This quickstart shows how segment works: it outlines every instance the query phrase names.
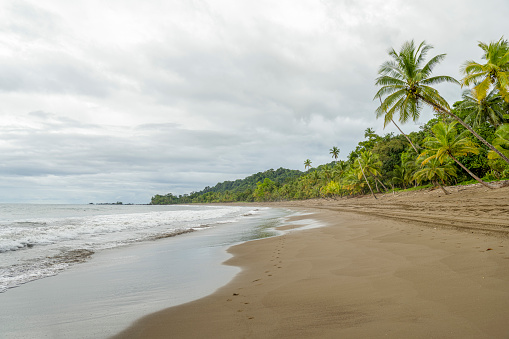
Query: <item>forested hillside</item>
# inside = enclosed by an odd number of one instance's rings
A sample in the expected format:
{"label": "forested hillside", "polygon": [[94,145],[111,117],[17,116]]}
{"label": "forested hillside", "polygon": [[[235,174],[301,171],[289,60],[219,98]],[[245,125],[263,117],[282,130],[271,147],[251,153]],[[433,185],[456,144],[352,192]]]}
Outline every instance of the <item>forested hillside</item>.
{"label": "forested hillside", "polygon": [[166,195],[157,195],[152,198],[151,204],[169,204],[186,203],[209,202],[242,201],[254,201],[253,193],[257,187],[257,183],[262,182],[266,179],[270,180],[276,187],[280,187],[294,179],[299,177],[305,173],[298,170],[293,170],[280,168],[276,170],[270,169],[264,172],[259,172],[243,179],[238,179],[234,181],[227,181],[219,183],[212,187],[206,187],[201,191],[179,196],[177,197],[170,193]]}

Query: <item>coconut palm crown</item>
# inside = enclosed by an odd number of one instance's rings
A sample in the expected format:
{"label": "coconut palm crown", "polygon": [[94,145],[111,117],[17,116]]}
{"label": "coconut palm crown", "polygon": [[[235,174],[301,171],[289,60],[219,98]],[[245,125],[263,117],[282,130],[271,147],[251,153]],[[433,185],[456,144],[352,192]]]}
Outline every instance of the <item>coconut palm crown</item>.
{"label": "coconut palm crown", "polygon": [[475,89],[479,94],[481,99],[487,96],[490,89],[493,85],[497,89],[506,102],[509,102],[509,42],[502,37],[499,41],[487,44],[480,42],[478,45],[484,52],[482,59],[486,60],[485,65],[471,60],[465,62],[461,69],[465,76],[462,81],[462,85],[475,85]]}
{"label": "coconut palm crown", "polygon": [[479,154],[479,148],[467,137],[468,131],[463,131],[462,133],[458,134],[455,126],[457,122],[453,122],[449,124],[443,122],[439,122],[431,128],[434,136],[428,137],[423,141],[426,149],[419,157],[420,159],[424,158],[421,165],[424,165],[431,160],[436,159],[441,163],[450,157],[464,156],[470,153]]}
{"label": "coconut palm crown", "polygon": [[505,121],[504,114],[505,112],[503,104],[503,99],[498,94],[497,90],[495,88],[483,97],[479,94],[475,88],[473,89],[464,91],[462,95],[463,100],[459,104],[457,107],[464,116],[464,121],[470,125],[476,127],[480,126],[484,122],[489,122],[492,126],[497,127]]}
{"label": "coconut palm crown", "polygon": [[333,159],[335,159],[336,162],[338,157],[339,156],[340,150],[338,147],[334,146],[329,150],[329,154],[331,154]]}
{"label": "coconut palm crown", "polygon": [[433,57],[425,63],[426,57],[432,46],[428,45],[424,41],[417,47],[412,40],[403,44],[398,54],[393,48],[388,53],[392,60],[387,61],[382,64],[379,69],[379,76],[376,80],[376,85],[382,86],[375,95],[374,99],[380,98],[382,104],[377,108],[376,113],[377,117],[384,116],[384,125],[387,125],[393,118],[394,114],[399,114],[399,122],[404,123],[410,120],[417,121],[420,115],[424,103],[436,110],[437,106],[445,108],[449,110],[449,106],[445,99],[432,86],[440,83],[447,82],[459,84],[457,80],[449,76],[431,76],[434,68],[439,63],[445,58],[445,54],[440,54]]}
{"label": "coconut palm crown", "polygon": [[310,159],[306,159],[304,162],[304,165],[306,169],[311,168],[311,163],[312,163]]}
{"label": "coconut palm crown", "polygon": [[435,136],[425,138],[424,143],[426,149],[419,157],[418,159],[424,159],[422,162],[422,166],[433,160],[437,160],[440,164],[445,163],[447,159],[451,159],[468,173],[469,175],[480,183],[489,188],[494,188],[494,187],[484,182],[460,162],[458,161],[457,157],[466,155],[470,153],[479,154],[479,148],[467,137],[468,131],[463,131],[462,133],[458,134],[455,126],[458,122],[453,122],[449,124],[443,122],[439,122],[432,127],[432,131]]}

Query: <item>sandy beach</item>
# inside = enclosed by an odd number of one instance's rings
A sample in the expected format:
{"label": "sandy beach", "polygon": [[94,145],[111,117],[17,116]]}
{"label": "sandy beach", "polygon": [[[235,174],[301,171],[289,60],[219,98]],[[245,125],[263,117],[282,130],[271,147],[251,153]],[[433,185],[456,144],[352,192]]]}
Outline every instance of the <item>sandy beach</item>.
{"label": "sandy beach", "polygon": [[310,217],[321,221],[325,227],[289,232],[281,236],[249,242],[229,248],[234,256],[225,264],[241,267],[242,271],[228,284],[207,297],[146,316],[114,338],[509,338],[509,332],[509,187],[490,190],[475,185],[448,188],[453,194],[445,195],[439,190],[387,194],[374,199],[370,196],[360,198],[269,203],[263,206],[284,207],[313,213]]}

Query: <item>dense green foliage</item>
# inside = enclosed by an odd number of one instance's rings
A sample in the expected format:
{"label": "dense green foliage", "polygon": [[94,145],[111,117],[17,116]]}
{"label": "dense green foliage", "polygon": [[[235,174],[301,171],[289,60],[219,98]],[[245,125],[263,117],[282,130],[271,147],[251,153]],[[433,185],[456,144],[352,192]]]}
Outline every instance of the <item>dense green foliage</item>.
{"label": "dense green foliage", "polygon": [[279,187],[303,174],[302,171],[280,168],[276,170],[270,169],[264,172],[259,172],[243,179],[239,179],[234,181],[227,181],[219,183],[212,187],[206,187],[201,191],[179,196],[175,196],[170,193],[166,195],[157,195],[152,198],[151,204],[166,204],[189,203],[223,202],[232,201],[254,201],[254,192],[258,187],[258,183],[267,180],[273,183],[275,187]]}
{"label": "dense green foliage", "polygon": [[385,123],[394,122],[393,117],[398,114],[400,122],[418,119],[423,103],[433,108],[437,115],[421,127],[419,131],[404,135],[385,134],[379,136],[371,127],[365,130],[364,139],[342,160],[337,161],[340,150],[335,145],[327,151],[334,161],[313,168],[311,160],[307,158],[303,163],[308,172],[280,168],[257,173],[244,179],[223,182],[200,191],[177,197],[170,193],[163,196],[157,195],[152,198],[151,204],[202,203],[244,201],[273,201],[318,198],[334,198],[386,191],[415,188],[419,185],[440,187],[447,193],[443,186],[468,182],[473,178],[478,181],[489,181],[509,178],[509,163],[502,157],[509,156],[509,84],[509,44],[501,38],[497,43],[480,44],[486,64],[469,61],[462,67],[465,77],[461,84],[474,86],[463,93],[462,100],[457,102],[450,108],[448,104],[431,85],[443,82],[457,82],[448,76],[432,76],[432,70],[446,55],[441,54],[425,62],[425,56],[431,47],[423,43],[416,47],[413,42],[405,43],[400,52],[389,51],[392,60],[382,64],[376,83],[381,87],[375,97],[382,103],[375,113],[379,117],[384,117]]}

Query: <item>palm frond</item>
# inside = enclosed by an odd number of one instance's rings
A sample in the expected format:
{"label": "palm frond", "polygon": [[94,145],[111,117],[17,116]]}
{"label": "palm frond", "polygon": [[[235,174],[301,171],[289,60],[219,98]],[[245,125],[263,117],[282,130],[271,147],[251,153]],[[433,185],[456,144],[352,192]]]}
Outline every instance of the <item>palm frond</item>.
{"label": "palm frond", "polygon": [[454,78],[449,76],[436,76],[434,77],[428,78],[421,81],[422,84],[429,85],[433,85],[445,82],[457,84],[461,84]]}
{"label": "palm frond", "polygon": [[430,59],[423,68],[422,71],[423,75],[424,73],[427,78],[432,72],[434,67],[444,60],[446,56],[446,54],[439,54]]}

